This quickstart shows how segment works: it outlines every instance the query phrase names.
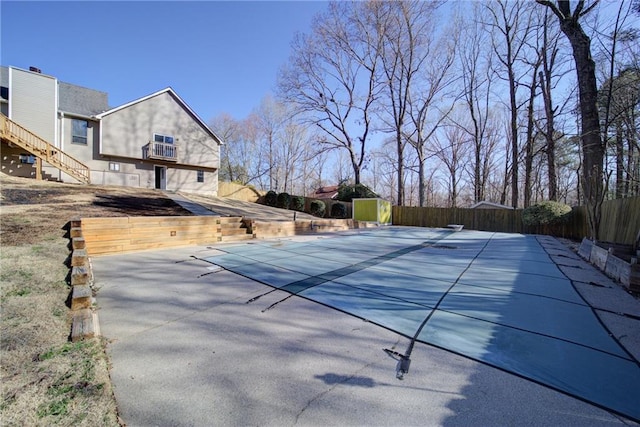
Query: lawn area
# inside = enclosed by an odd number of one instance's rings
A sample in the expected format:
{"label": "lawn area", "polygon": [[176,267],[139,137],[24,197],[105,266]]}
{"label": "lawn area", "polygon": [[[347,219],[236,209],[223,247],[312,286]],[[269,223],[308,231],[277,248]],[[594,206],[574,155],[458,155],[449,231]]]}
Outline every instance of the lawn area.
{"label": "lawn area", "polygon": [[1,315],[0,338],[2,403],[0,407],[0,417],[3,426],[48,425],[116,426],[120,424],[108,370],[109,363],[104,350],[104,342],[98,338],[76,343],[70,343],[71,316],[67,301],[70,293],[68,259],[70,252],[66,223],[74,217],[124,216],[131,215],[191,215],[159,192],[151,190],[72,185],[15,178],[0,173],[0,193],[2,207],[0,213],[1,246],[0,261],[0,278],[2,285],[0,293]]}

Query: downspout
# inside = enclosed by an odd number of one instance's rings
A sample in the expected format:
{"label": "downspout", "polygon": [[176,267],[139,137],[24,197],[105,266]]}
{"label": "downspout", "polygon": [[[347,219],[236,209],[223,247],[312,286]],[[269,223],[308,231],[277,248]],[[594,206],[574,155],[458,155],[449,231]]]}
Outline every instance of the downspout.
{"label": "downspout", "polygon": [[103,137],[103,130],[101,118],[94,116],[96,118],[99,128],[99,137],[98,135],[99,141],[99,152],[97,157],[95,152],[92,156],[95,159],[102,156],[103,149],[102,145]]}
{"label": "downspout", "polygon": [[12,80],[12,76],[13,72],[12,71],[12,67],[8,67],[8,85],[9,89],[8,98],[8,103],[7,112],[8,118],[12,120],[12,100],[13,98],[11,94],[13,93]]}
{"label": "downspout", "polygon": [[59,111],[59,123],[60,121],[59,129],[59,133],[60,147],[61,151],[64,151],[64,120],[65,116],[63,111]]}
{"label": "downspout", "polygon": [[[59,132],[56,133],[57,138],[59,138],[59,144],[58,144],[61,151],[64,152],[64,113],[63,111],[59,111],[59,124],[58,128]],[[62,177],[62,172],[63,171],[59,170],[60,181]]]}
{"label": "downspout", "polygon": [[[54,125],[57,129],[54,129],[54,137],[55,139],[54,144],[59,150],[63,151],[63,150],[59,133],[58,119],[58,115],[57,113],[59,109],[59,84],[57,78],[54,78],[55,82],[55,102]],[[58,180],[63,182],[63,173],[61,169],[57,169],[58,171]]]}

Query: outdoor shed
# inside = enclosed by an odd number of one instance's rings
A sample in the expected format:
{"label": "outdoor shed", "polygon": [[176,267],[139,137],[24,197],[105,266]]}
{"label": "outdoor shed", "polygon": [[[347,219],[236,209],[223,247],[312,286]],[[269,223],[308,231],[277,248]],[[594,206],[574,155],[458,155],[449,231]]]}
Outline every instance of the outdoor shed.
{"label": "outdoor shed", "polygon": [[352,199],[353,207],[353,219],[360,221],[374,222],[380,225],[390,225],[392,222],[392,211],[390,202],[379,198],[364,198],[360,199]]}

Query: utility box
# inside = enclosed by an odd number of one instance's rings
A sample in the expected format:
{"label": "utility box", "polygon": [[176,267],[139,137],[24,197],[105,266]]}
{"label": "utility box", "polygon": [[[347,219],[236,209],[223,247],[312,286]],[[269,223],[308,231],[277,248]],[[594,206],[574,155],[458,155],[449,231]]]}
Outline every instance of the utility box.
{"label": "utility box", "polygon": [[380,225],[391,225],[392,221],[392,215],[391,202],[378,198],[363,198],[359,199],[353,199],[352,203],[353,219],[359,221],[374,222]]}

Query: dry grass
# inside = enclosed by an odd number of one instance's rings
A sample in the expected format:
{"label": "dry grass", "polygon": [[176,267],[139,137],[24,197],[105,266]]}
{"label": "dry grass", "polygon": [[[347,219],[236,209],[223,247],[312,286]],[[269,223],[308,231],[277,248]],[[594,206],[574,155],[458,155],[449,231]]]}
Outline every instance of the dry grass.
{"label": "dry grass", "polygon": [[68,221],[77,216],[182,215],[189,214],[158,192],[148,190],[68,185],[13,178],[0,174],[2,209],[0,213],[0,235],[2,242],[0,257],[0,305],[1,309],[0,338],[1,391],[0,422],[3,426],[47,426],[52,425],[77,426],[117,426],[119,422],[108,371],[108,363],[101,339],[94,339],[72,344],[69,340],[71,321],[67,300],[69,295],[68,274],[69,241],[65,227]]}
{"label": "dry grass", "polygon": [[3,425],[117,425],[116,407],[111,388],[103,346],[98,339],[76,344],[68,343],[70,321],[68,308],[65,303],[69,290],[66,280],[68,269],[65,264],[68,250],[64,239],[57,239],[36,244],[11,247],[3,246],[0,258],[1,278],[3,284],[1,293],[2,315],[0,349],[2,356],[2,401],[1,412]]}

